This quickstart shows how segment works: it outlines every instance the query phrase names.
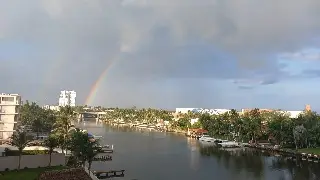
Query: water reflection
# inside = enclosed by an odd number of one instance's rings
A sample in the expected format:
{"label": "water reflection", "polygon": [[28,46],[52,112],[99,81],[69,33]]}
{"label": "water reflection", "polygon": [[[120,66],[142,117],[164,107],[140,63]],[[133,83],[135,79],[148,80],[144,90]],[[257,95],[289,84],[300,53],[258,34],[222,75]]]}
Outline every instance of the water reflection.
{"label": "water reflection", "polygon": [[[211,156],[216,158],[218,162],[231,172],[229,173],[246,173],[246,175],[249,179],[250,176],[255,179],[271,179],[273,175],[269,175],[265,174],[266,167],[267,168],[272,171],[277,171],[280,173],[277,179],[282,180],[320,180],[320,170],[319,172],[320,164],[306,161],[297,160],[293,160],[286,157],[279,156],[277,157],[270,153],[248,148],[242,148],[231,150],[224,150],[211,146],[206,146],[202,145],[200,149],[201,156]],[[272,179],[276,179],[275,177]]]}
{"label": "water reflection", "polygon": [[124,169],[126,170],[124,179],[128,180],[133,179],[146,180],[150,179],[155,180],[175,180],[179,179],[184,180],[196,180],[194,179],[209,180],[213,179],[222,180],[311,180],[320,179],[319,164],[305,161],[294,161],[284,157],[275,157],[276,154],[249,149],[224,150],[209,146],[211,143],[201,143],[197,140],[187,138],[182,135],[167,133],[156,132],[144,129],[116,126],[106,126],[102,128],[91,127],[87,122],[85,129],[94,134],[103,136],[102,143],[115,145],[115,152],[113,155],[113,161],[105,163],[100,163],[96,162],[92,165],[94,170],[102,171],[116,169]]}
{"label": "water reflection", "polygon": [[197,170],[199,167],[200,155],[198,151],[199,147],[198,143],[195,139],[189,138],[187,138],[188,147],[190,151],[190,168],[193,170]]}
{"label": "water reflection", "polygon": [[270,167],[274,169],[281,170],[285,171],[287,176],[288,177],[284,177],[284,179],[301,180],[301,179],[312,180],[319,180],[320,178],[320,174],[319,170],[320,166],[318,163],[313,163],[311,162],[298,160],[294,161],[287,158],[280,157],[278,158],[273,158]]}

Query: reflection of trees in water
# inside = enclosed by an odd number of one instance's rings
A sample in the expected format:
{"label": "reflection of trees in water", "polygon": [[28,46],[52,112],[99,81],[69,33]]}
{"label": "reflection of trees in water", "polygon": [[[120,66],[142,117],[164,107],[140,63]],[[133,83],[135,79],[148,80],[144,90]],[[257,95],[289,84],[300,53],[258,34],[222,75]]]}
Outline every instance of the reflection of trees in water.
{"label": "reflection of trees in water", "polygon": [[273,169],[281,170],[286,171],[289,173],[290,179],[295,180],[319,180],[320,178],[320,174],[319,167],[320,169],[320,164],[306,161],[299,160],[295,161],[286,159],[288,158],[279,157],[273,159],[270,167]]}
{"label": "reflection of trees in water", "polygon": [[[284,157],[267,157],[273,154],[254,149],[240,149],[233,151],[229,151],[221,149],[215,147],[201,147],[200,150],[201,155],[208,156],[212,156],[216,158],[216,160],[228,170],[233,171],[237,173],[244,172],[249,172],[249,174],[253,176],[254,179],[263,179],[264,170],[264,166],[268,166],[272,170],[282,171],[284,175],[276,180],[320,180],[320,164],[311,162],[298,160],[296,161],[290,160]],[[286,178],[285,173],[287,176]]]}
{"label": "reflection of trees in water", "polygon": [[133,127],[126,126],[116,125],[112,125],[107,127],[113,130],[119,131],[120,130],[123,132],[136,132],[137,130],[137,128]]}
{"label": "reflection of trees in water", "polygon": [[199,152],[203,155],[210,156],[214,156],[218,162],[218,163],[223,164],[225,168],[229,170],[234,171],[237,173],[245,172],[249,172],[248,175],[252,175],[254,179],[261,179],[263,176],[264,165],[264,161],[262,157],[260,156],[259,152],[253,151],[251,151],[247,149],[232,151],[228,151],[216,148],[217,147],[202,147]]}

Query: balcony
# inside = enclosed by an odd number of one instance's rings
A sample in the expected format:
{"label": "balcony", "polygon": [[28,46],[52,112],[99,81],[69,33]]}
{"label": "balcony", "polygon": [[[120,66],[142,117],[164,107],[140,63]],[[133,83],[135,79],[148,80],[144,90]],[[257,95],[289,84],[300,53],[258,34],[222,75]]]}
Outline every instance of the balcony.
{"label": "balcony", "polygon": [[11,106],[9,105],[14,106],[20,105],[19,102],[15,102],[5,101],[1,101],[0,106]]}
{"label": "balcony", "polygon": [[19,113],[15,112],[9,112],[4,110],[0,110],[0,115],[16,115]]}
{"label": "balcony", "polygon": [[0,120],[0,124],[16,124],[18,122],[16,121],[12,121],[4,120]]}

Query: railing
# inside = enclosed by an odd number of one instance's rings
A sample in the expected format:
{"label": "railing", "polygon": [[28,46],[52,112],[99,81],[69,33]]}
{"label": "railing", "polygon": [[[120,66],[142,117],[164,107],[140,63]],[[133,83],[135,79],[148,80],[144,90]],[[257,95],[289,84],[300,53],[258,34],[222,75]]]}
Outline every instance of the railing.
{"label": "railing", "polygon": [[2,110],[0,110],[0,114],[9,114],[7,115],[14,114],[18,114],[18,112],[13,112]]}
{"label": "railing", "polygon": [[1,101],[1,104],[0,105],[19,105],[19,102],[13,102]]}
{"label": "railing", "polygon": [[1,120],[0,118],[0,123],[5,124],[16,124],[18,122],[16,121],[11,121]]}

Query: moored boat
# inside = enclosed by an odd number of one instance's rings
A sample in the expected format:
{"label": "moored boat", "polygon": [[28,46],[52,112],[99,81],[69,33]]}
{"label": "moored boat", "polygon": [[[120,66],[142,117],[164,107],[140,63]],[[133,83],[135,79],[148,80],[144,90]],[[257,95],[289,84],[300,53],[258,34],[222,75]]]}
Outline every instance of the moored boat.
{"label": "moored boat", "polygon": [[202,135],[199,139],[199,141],[210,142],[214,142],[215,140],[215,139],[211,137],[207,134],[206,133]]}
{"label": "moored boat", "polygon": [[236,148],[241,147],[239,143],[234,141],[230,141],[222,140],[224,142],[220,142],[217,144],[223,148]]}
{"label": "moored boat", "polygon": [[148,125],[147,127],[151,129],[155,129],[157,127],[154,125]]}
{"label": "moored boat", "polygon": [[143,128],[147,128],[149,126],[147,124],[143,123],[144,124],[140,124],[136,127]]}

